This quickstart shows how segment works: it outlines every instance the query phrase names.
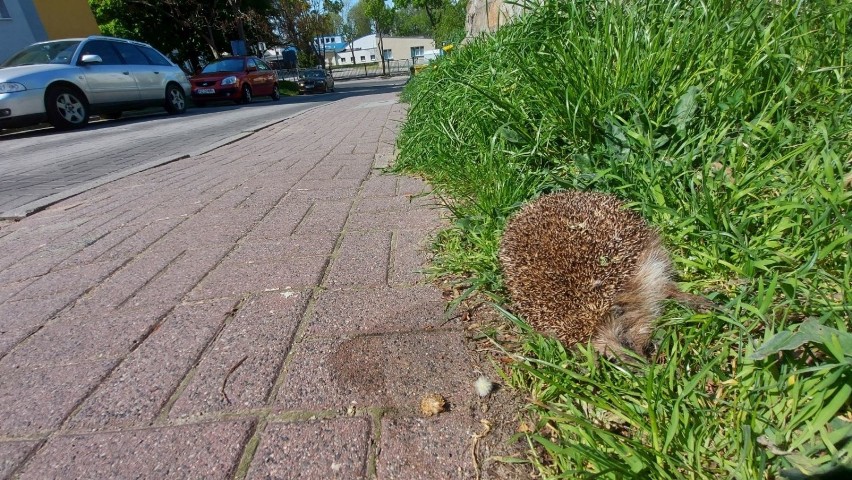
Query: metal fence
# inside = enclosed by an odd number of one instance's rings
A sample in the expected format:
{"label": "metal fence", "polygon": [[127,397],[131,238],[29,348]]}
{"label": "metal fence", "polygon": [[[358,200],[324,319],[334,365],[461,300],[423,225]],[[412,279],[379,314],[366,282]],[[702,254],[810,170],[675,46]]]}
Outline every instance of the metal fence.
{"label": "metal fence", "polygon": [[[332,69],[332,75],[335,80],[341,80],[361,78],[379,77],[383,75],[382,63],[367,63],[342,66],[334,66]],[[407,59],[405,60],[390,60],[385,62],[385,74],[390,76],[409,75],[412,67],[416,64],[423,63],[422,61],[414,61]],[[297,81],[301,72],[308,69],[298,69],[289,69],[277,70],[279,78],[283,80]]]}

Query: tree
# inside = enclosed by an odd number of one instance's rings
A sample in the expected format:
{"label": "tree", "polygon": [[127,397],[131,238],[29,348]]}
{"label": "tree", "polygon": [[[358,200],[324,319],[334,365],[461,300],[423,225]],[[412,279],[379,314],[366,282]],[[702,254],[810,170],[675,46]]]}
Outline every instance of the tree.
{"label": "tree", "polygon": [[356,64],[354,46],[354,40],[357,38],[355,34],[356,30],[355,27],[354,22],[348,21],[341,26],[341,34],[344,40],[349,46],[350,50],[352,53],[353,64]]}
{"label": "tree", "polygon": [[363,0],[357,0],[349,9],[347,13],[347,21],[353,25],[355,39],[370,34],[372,31],[372,23],[366,14]]}
{"label": "tree", "polygon": [[316,40],[320,36],[336,32],[341,22],[340,12],[344,6],[341,0],[311,0],[275,0],[273,18],[283,42],[295,46],[299,52],[300,64],[304,66],[314,65],[318,62],[324,63],[324,53],[320,45]]}
{"label": "tree", "polygon": [[411,6],[396,8],[393,22],[392,31],[395,35],[402,36],[432,36],[433,30],[428,17],[423,9],[419,9]]}
{"label": "tree", "polygon": [[273,38],[268,19],[272,0],[88,0],[102,33],[119,37],[139,40],[149,43],[170,56],[178,63],[188,63],[193,70],[203,58],[218,57],[220,45],[227,45],[228,40],[238,37],[248,37],[256,41],[268,41]]}
{"label": "tree", "polygon": [[422,9],[426,13],[433,31],[434,31],[440,21],[445,5],[450,4],[450,0],[394,0],[395,6],[399,8],[413,7],[417,9]]}
{"label": "tree", "polygon": [[437,46],[449,43],[459,43],[466,35],[467,0],[460,0],[455,3],[447,3],[444,8],[440,16],[440,19],[433,32],[432,36]]}
{"label": "tree", "polygon": [[392,25],[394,12],[392,8],[388,8],[383,0],[361,0],[364,2],[365,12],[368,18],[373,21],[375,30],[378,36],[378,46],[381,56],[383,75],[386,75],[386,61],[384,53],[382,38],[382,33],[386,31]]}

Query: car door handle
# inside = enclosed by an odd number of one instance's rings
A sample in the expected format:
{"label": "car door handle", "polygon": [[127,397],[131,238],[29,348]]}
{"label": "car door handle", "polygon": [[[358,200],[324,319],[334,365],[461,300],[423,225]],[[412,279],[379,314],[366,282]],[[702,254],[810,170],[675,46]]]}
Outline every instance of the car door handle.
{"label": "car door handle", "polygon": [[130,75],[130,72],[121,72],[125,75]]}
{"label": "car door handle", "polygon": [[161,73],[159,71],[154,71],[153,73],[158,75]]}

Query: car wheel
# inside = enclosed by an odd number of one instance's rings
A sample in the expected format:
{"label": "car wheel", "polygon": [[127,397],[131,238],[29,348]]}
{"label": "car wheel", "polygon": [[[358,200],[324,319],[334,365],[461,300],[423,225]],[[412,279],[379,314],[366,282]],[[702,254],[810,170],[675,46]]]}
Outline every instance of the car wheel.
{"label": "car wheel", "polygon": [[247,104],[251,103],[252,101],[252,95],[251,88],[246,84],[244,84],[242,88],[242,94],[241,99],[242,103]]}
{"label": "car wheel", "polygon": [[88,105],[85,97],[76,90],[68,87],[58,86],[48,90],[45,100],[46,110],[49,122],[57,129],[69,129],[80,128],[88,124],[89,118]]}
{"label": "car wheel", "polygon": [[174,84],[169,84],[166,88],[165,109],[170,114],[180,114],[185,112],[186,108],[186,101],[184,92],[180,87]]}
{"label": "car wheel", "polygon": [[279,88],[277,84],[276,83],[273,87],[273,91],[271,95],[272,100],[277,102],[280,98],[280,93]]}

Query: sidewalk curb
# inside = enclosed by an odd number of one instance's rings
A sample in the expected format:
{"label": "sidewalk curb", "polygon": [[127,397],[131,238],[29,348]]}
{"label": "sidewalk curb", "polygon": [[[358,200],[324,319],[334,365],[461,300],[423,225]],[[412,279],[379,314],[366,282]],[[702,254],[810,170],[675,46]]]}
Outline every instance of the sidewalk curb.
{"label": "sidewalk curb", "polygon": [[98,179],[83,183],[49,196],[39,199],[5,212],[0,212],[0,220],[21,220],[54,204],[98,187],[140,172],[181,160],[196,157],[241,140],[269,127],[326,106],[335,102],[329,102],[287,116],[280,119],[267,122],[244,130],[240,133],[216,142],[208,146],[183,154],[169,156],[139,165],[117,172],[112,173]]}

